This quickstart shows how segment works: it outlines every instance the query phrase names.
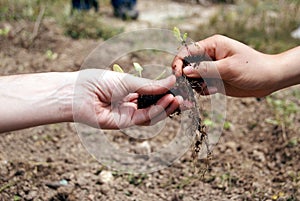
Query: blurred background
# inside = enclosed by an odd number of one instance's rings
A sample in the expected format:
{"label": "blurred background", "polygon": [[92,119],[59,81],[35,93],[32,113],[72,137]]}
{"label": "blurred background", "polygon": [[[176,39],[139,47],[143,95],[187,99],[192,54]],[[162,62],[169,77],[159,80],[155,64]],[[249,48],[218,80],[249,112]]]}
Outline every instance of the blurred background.
{"label": "blurred background", "polygon": [[[240,99],[228,98],[226,119],[222,136],[219,143],[214,150],[210,167],[204,177],[194,171],[191,153],[187,153],[169,168],[150,174],[124,174],[109,170],[100,164],[86,152],[77,135],[73,124],[69,123],[50,125],[2,134],[0,138],[0,200],[168,200],[172,201],[209,200],[300,200],[300,95],[299,86],[294,86],[259,100],[252,98]],[[139,13],[138,20],[119,18],[109,0],[99,0],[99,10],[72,10],[71,0],[0,0],[0,75],[57,71],[72,71],[79,70],[86,56],[102,42],[120,33],[147,28],[164,28],[172,30],[175,26],[188,33],[190,38],[197,41],[217,33],[226,35],[247,44],[256,49],[266,53],[275,54],[300,45],[300,13],[300,0],[270,0],[266,1],[248,0],[138,0],[135,8]],[[112,141],[132,146],[142,145],[140,149],[154,150],[160,140],[151,140],[144,142],[137,142],[130,138],[117,135],[110,137]],[[135,61],[146,62],[157,59],[154,51],[147,54],[134,53],[121,59],[125,67]],[[203,119],[208,128],[215,125],[203,111]],[[160,55],[158,62],[163,62],[164,57]]]}

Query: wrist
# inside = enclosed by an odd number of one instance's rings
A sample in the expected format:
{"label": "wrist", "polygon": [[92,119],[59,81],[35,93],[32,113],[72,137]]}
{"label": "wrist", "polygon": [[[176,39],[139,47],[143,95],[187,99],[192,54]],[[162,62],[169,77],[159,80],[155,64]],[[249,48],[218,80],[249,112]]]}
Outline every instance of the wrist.
{"label": "wrist", "polygon": [[78,76],[78,72],[69,72],[65,73],[57,73],[57,75],[52,75],[58,78],[58,81],[54,87],[58,89],[55,92],[53,97],[48,97],[51,99],[48,101],[53,102],[53,107],[54,108],[53,112],[53,121],[55,121],[51,123],[69,122],[73,122],[73,112],[72,107],[74,95],[74,91],[77,77]]}
{"label": "wrist", "polygon": [[278,90],[298,84],[300,84],[300,47],[298,47],[274,56],[274,65],[276,66],[277,80],[277,89],[275,90]]}

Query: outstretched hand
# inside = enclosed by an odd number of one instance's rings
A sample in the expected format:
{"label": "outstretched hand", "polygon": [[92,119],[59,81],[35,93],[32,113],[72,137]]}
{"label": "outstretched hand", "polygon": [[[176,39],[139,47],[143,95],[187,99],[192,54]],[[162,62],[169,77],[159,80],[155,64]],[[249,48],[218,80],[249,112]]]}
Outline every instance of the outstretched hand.
{"label": "outstretched hand", "polygon": [[155,95],[156,94],[163,94],[173,87],[176,81],[175,75],[162,80],[154,81],[133,76],[128,74],[102,70],[86,70],[80,72],[76,86],[73,108],[74,121],[78,121],[94,127],[98,127],[104,129],[116,129],[128,127],[135,125],[148,125],[153,124],[165,118],[174,112],[179,106],[182,101],[182,97],[175,97],[170,94],[163,96],[156,104],[144,109],[138,109],[137,105],[137,101],[139,94]]}

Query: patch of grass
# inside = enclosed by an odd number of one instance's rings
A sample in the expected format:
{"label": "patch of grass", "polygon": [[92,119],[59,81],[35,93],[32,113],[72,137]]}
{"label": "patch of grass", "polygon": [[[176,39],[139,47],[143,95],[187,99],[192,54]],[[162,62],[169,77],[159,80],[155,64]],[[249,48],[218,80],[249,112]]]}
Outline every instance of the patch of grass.
{"label": "patch of grass", "polygon": [[112,26],[105,23],[100,16],[94,13],[82,12],[74,12],[72,16],[68,19],[66,21],[64,24],[65,34],[75,39],[86,38],[91,38],[95,39],[99,38],[108,39],[122,32],[123,32],[123,28],[112,27]]}
{"label": "patch of grass", "polygon": [[280,93],[275,93],[267,97],[266,100],[268,105],[273,112],[273,117],[268,118],[264,121],[275,126],[274,127],[273,134],[280,134],[282,140],[286,147],[292,149],[297,149],[299,143],[298,142],[297,133],[298,135],[299,124],[297,123],[298,119],[297,115],[299,112],[300,106],[299,108],[299,103],[295,102],[291,99],[293,90],[287,90]]}
{"label": "patch of grass", "polygon": [[31,1],[27,0],[0,0],[0,21],[8,21],[24,19],[25,20],[34,20],[36,16],[37,16],[39,11],[38,10],[40,2],[40,1],[35,0]]}
{"label": "patch of grass", "polygon": [[277,53],[296,46],[300,45],[300,41],[292,38],[290,34],[296,27],[300,25],[300,1],[274,1],[276,0],[264,1],[250,0],[244,1],[240,0],[234,5],[229,7],[225,5],[221,6],[219,11],[210,19],[208,24],[202,25],[199,27],[197,31],[192,34],[192,38],[197,39],[205,38],[218,33],[235,39],[245,43],[260,51],[267,53]]}
{"label": "patch of grass", "polygon": [[24,20],[35,21],[37,18],[39,14],[42,7],[45,7],[45,16],[52,17],[57,17],[66,14],[66,12],[70,12],[70,1],[56,0],[4,0],[0,0],[0,21],[13,21]]}
{"label": "patch of grass", "polygon": [[275,115],[275,119],[271,119],[270,122],[274,122],[272,124],[278,125],[285,124],[286,126],[290,126],[294,121],[295,115],[298,113],[299,109],[298,105],[291,101],[287,99],[284,99],[276,97],[276,94],[275,94],[268,96],[266,99],[268,104],[273,110]]}
{"label": "patch of grass", "polygon": [[[123,28],[117,27],[113,27],[112,25],[105,23],[101,16],[97,13],[91,12],[81,12],[75,11],[71,17],[71,5],[70,1],[56,0],[0,0],[0,21],[6,22],[19,21],[33,21],[33,22],[37,20],[41,10],[45,9],[44,17],[53,18],[57,23],[61,25],[64,30],[66,35],[71,37],[75,39],[86,38],[90,38],[95,39],[100,38],[107,39],[112,37],[117,34],[123,32]],[[101,2],[101,5],[110,3],[106,1],[105,2]],[[5,31],[6,30],[2,30],[1,33]]]}

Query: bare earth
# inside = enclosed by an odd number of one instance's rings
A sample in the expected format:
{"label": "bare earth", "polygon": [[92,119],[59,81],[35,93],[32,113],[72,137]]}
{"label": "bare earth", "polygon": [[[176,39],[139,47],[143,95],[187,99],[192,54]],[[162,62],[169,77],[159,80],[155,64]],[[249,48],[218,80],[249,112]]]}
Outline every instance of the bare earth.
{"label": "bare earth", "polygon": [[[265,99],[258,101],[254,98],[244,99],[238,99],[228,98],[226,121],[231,123],[230,128],[224,130],[219,143],[214,149],[211,164],[211,168],[202,179],[200,174],[195,174],[190,152],[188,152],[169,168],[145,175],[118,174],[107,169],[90,156],[81,143],[73,124],[67,123],[44,126],[2,134],[0,140],[0,200],[60,200],[112,200],[150,200],[188,201],[196,200],[300,200],[300,139],[299,135],[300,127],[300,116],[296,112],[292,119],[291,126],[285,129],[282,125],[275,125],[266,120],[275,119],[275,113]],[[89,40],[73,40],[64,36],[60,27],[52,19],[43,19],[38,36],[32,44],[28,43],[23,32],[32,30],[34,23],[27,22],[24,30],[14,35],[23,24],[17,22],[10,24],[0,24],[0,27],[11,26],[13,31],[8,37],[0,36],[0,71],[1,75],[24,73],[59,71],[73,71],[79,69],[84,59],[101,41]],[[174,18],[177,25],[187,29],[193,28],[196,22],[192,18],[199,18],[199,21],[207,19],[207,16],[214,12],[214,7],[205,8],[199,5],[184,4],[166,1],[140,1],[138,6],[141,11],[140,22],[123,22],[112,18],[109,9],[102,11],[107,19],[122,25],[128,23],[127,31],[150,27],[158,27],[171,28]],[[299,108],[299,86],[277,93],[278,97],[294,103]],[[49,49],[58,54],[57,58],[53,60],[46,57],[45,52]],[[103,177],[104,173],[108,174],[112,173],[113,177],[108,182]],[[121,137],[121,141],[130,145],[126,137]],[[155,141],[150,143],[152,151],[156,145]],[[128,57],[126,62],[130,63],[132,58]],[[120,138],[111,138],[119,142]],[[165,21],[170,24],[164,26]]]}

